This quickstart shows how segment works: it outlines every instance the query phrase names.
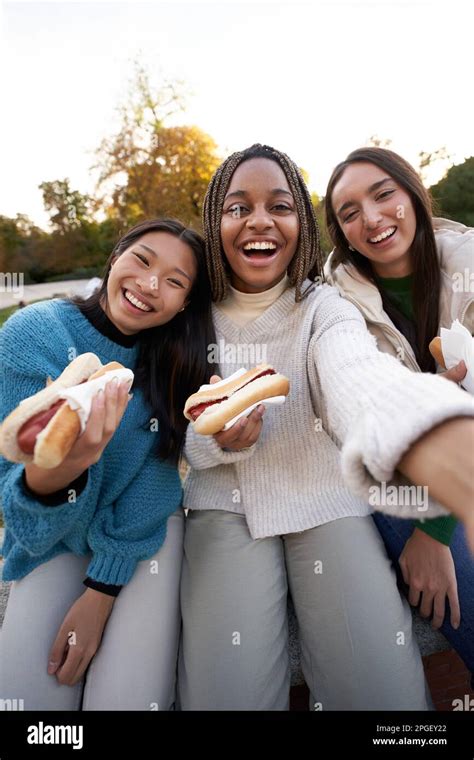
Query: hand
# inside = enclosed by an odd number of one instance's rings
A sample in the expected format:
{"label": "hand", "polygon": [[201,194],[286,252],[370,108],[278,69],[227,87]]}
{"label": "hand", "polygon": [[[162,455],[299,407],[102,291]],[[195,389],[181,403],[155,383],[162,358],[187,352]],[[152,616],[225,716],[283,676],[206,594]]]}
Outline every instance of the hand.
{"label": "hand", "polygon": [[474,555],[474,471],[472,454],[474,443],[474,419],[466,416],[447,420],[428,431],[415,442],[399,462],[397,469],[416,485],[428,485],[430,497],[438,501],[464,523],[468,543]]}
{"label": "hand", "polygon": [[439,376],[451,381],[455,382],[457,384],[463,380],[467,373],[467,368],[464,361],[462,359],[456,366],[439,374]]}
{"label": "hand", "polygon": [[433,614],[432,627],[437,630],[444,622],[446,599],[450,600],[451,624],[453,628],[458,629],[460,622],[460,610],[455,569],[450,548],[415,527],[413,534],[407,541],[399,560],[399,564],[405,581],[409,588],[409,601],[411,605],[417,607],[421,599],[420,614],[428,619]]}
{"label": "hand", "polygon": [[114,604],[115,598],[92,589],[87,589],[72,606],[66,616],[61,626],[49,655],[48,670],[48,675],[55,675],[59,683],[72,686],[81,679],[89,664],[99,647],[105,626]]}
{"label": "hand", "polygon": [[67,486],[91,465],[97,462],[100,458],[104,449],[112,437],[122,418],[129,400],[127,383],[123,382],[119,384],[113,380],[106,384],[105,392],[100,392],[92,399],[91,412],[83,433],[78,438],[68,454],[58,467],[50,469],[40,468],[33,464],[25,464],[25,473],[27,484],[32,491],[40,495],[50,494]]}
{"label": "hand", "polygon": [[[250,447],[258,440],[263,424],[262,420],[265,410],[265,406],[262,403],[247,416],[244,416],[233,425],[228,430],[219,432],[213,436],[221,448],[229,449],[233,451],[238,451]],[[218,375],[213,375],[210,380],[211,384],[222,380]]]}

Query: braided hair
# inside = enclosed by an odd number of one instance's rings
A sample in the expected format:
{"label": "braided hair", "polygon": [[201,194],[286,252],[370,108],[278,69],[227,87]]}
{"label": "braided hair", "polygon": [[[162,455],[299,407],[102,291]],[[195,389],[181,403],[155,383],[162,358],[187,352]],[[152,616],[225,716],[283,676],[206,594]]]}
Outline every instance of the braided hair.
{"label": "braided hair", "polygon": [[305,279],[324,281],[319,228],[307,186],[296,164],[285,154],[269,146],[256,143],[247,149],[231,154],[219,167],[210,181],[203,204],[203,227],[206,246],[206,257],[213,299],[217,302],[222,300],[227,296],[229,267],[222,249],[220,229],[223,204],[232,176],[239,165],[245,161],[255,158],[265,158],[275,161],[283,170],[295,202],[300,224],[300,231],[297,250],[288,267],[289,284],[296,287],[295,302],[301,301],[315,286],[311,285],[301,294],[301,288]]}

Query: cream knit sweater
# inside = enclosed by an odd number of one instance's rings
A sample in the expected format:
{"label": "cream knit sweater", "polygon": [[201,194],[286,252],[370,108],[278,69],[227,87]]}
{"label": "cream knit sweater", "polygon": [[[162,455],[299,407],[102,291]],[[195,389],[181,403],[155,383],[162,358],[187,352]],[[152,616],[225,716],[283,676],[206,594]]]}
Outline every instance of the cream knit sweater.
{"label": "cream knit sweater", "polygon": [[[342,517],[368,515],[373,509],[368,503],[374,487],[407,484],[406,480],[394,472],[398,462],[413,442],[440,422],[456,416],[474,416],[474,399],[451,383],[433,375],[410,372],[393,357],[379,352],[358,309],[340,296],[332,286],[317,286],[301,303],[295,303],[295,288],[287,288],[260,316],[241,327],[214,304],[213,309],[218,345],[226,349],[220,364],[221,375],[226,378],[239,368],[239,363],[232,363],[232,355],[242,346],[265,351],[267,361],[291,380],[290,394],[284,406],[266,409],[260,438],[255,445],[243,452],[224,452],[211,436],[199,436],[189,425],[184,455],[192,468],[185,483],[184,507],[191,509],[219,509],[245,514],[251,535],[255,538],[299,532]],[[399,503],[377,507],[388,513],[406,517],[433,517],[446,514],[445,510],[430,498],[428,510],[420,513],[419,504],[408,503],[404,489],[400,489]]]}

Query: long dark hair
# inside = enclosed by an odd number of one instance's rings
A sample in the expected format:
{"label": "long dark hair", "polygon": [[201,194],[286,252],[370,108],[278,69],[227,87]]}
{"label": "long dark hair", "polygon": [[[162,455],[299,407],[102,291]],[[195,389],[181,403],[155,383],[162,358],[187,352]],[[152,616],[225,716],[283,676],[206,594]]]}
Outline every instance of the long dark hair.
{"label": "long dark hair", "polygon": [[107,297],[107,285],[112,262],[145,234],[151,232],[165,232],[173,235],[188,245],[194,253],[197,265],[197,275],[189,295],[189,302],[185,309],[164,325],[141,331],[138,335],[139,349],[134,385],[141,388],[154,416],[158,421],[159,432],[158,457],[178,464],[182,451],[188,422],[183,413],[186,399],[204,383],[208,382],[215,366],[207,361],[209,345],[215,343],[215,336],[212,320],[210,287],[207,273],[203,238],[196,232],[187,228],[180,221],[169,219],[154,219],[139,223],[127,232],[118,242],[106,262],[101,287],[87,299],[76,297],[69,299],[85,313],[93,313]]}
{"label": "long dark hair", "polygon": [[228,280],[228,270],[227,261],[222,250],[220,227],[224,200],[233,174],[238,166],[245,161],[255,158],[265,158],[276,162],[283,170],[294,198],[299,218],[300,228],[299,240],[296,252],[288,268],[289,285],[296,285],[295,300],[300,301],[315,287],[310,285],[305,292],[301,293],[302,284],[307,277],[314,281],[318,278],[323,281],[323,263],[320,245],[320,233],[310,195],[300,171],[295,163],[285,154],[269,146],[257,143],[246,149],[230,155],[219,167],[212,178],[205,196],[203,207],[203,227],[205,236],[208,268],[214,301],[223,300],[227,294]]}
{"label": "long dark hair", "polygon": [[[325,199],[326,221],[328,230],[335,248],[332,263],[333,270],[341,263],[349,262],[367,279],[376,285],[381,295],[384,309],[398,329],[406,337],[413,349],[419,365],[423,371],[436,372],[436,366],[428,347],[430,342],[438,333],[439,317],[440,283],[441,278],[440,269],[432,223],[432,202],[429,194],[412,166],[394,151],[376,147],[365,147],[351,152],[345,160],[336,166],[329,180]],[[413,304],[415,319],[414,325],[391,302],[369,259],[358,252],[349,249],[349,244],[339,224],[332,202],[332,195],[335,187],[347,167],[356,162],[368,162],[387,172],[409,195],[414,208],[416,219],[416,232],[410,251],[413,268]]]}

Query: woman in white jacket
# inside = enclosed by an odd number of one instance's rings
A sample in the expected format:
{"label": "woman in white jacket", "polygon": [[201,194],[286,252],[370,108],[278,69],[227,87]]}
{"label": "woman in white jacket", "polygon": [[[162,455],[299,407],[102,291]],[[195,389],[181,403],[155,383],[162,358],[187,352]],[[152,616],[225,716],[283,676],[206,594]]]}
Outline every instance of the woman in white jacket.
{"label": "woman in white jacket", "polygon": [[[449,328],[456,318],[473,334],[474,328],[474,230],[456,222],[432,218],[431,199],[415,171],[405,160],[391,151],[379,148],[363,148],[354,151],[333,171],[326,195],[327,225],[335,247],[325,265],[326,279],[360,310],[380,350],[393,355],[415,372],[440,372],[428,350],[429,343],[442,327]],[[403,576],[411,604],[419,606],[422,616],[433,618],[433,626],[441,630],[461,656],[472,673],[474,669],[474,565],[466,543],[464,529],[451,517],[423,521],[406,521],[378,513],[374,517],[389,554]],[[449,379],[460,382],[467,371],[462,363],[445,374]]]}

